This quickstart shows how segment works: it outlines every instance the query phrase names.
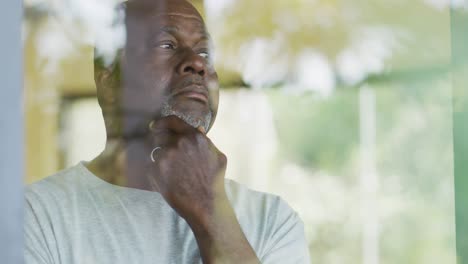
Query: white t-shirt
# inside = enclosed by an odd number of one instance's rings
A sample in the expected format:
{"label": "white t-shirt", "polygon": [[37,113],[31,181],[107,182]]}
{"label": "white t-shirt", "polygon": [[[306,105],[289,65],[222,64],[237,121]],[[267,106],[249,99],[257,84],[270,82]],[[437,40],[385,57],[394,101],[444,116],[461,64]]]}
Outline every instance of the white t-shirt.
{"label": "white t-shirt", "polygon": [[[79,164],[26,187],[25,231],[25,264],[45,264],[89,264],[202,263],[195,238],[189,226],[165,201],[159,193],[117,186],[106,182],[91,173],[83,164]],[[262,263],[310,263],[309,255],[302,222],[296,213],[279,197],[251,190],[231,180],[226,180],[226,191],[244,233]]]}

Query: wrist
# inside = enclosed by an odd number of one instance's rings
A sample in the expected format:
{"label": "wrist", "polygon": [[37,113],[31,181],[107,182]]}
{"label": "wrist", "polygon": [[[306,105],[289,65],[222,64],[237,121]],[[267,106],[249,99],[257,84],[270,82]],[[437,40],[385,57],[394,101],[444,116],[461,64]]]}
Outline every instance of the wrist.
{"label": "wrist", "polygon": [[199,233],[202,235],[213,235],[218,231],[216,230],[223,226],[228,225],[234,221],[238,222],[235,213],[227,197],[222,197],[213,200],[210,205],[203,209],[198,211],[190,216],[184,217],[187,222],[195,234]]}
{"label": "wrist", "polygon": [[226,198],[224,201],[218,201],[216,208],[212,214],[208,214],[204,217],[188,223],[193,232],[200,250],[201,255],[204,263],[259,263],[258,259],[255,253],[244,234],[235,214],[235,212]]}

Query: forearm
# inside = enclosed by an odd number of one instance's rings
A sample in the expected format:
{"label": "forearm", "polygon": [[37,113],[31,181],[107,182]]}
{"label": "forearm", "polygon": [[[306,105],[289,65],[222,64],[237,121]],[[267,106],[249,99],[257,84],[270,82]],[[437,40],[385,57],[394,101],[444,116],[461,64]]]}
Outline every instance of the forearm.
{"label": "forearm", "polygon": [[211,213],[202,215],[193,219],[189,219],[188,222],[196,238],[202,259],[204,264],[221,263],[238,263],[255,264],[260,262],[251,246],[245,236],[237,219],[234,211],[227,200],[219,201],[216,207]]}
{"label": "forearm", "polygon": [[190,226],[196,238],[202,259],[204,263],[259,263],[257,256],[244,235],[228,199],[224,187],[224,175],[227,163],[227,157],[207,138],[203,129],[195,129],[177,117],[166,117],[155,122],[151,127],[151,146],[164,146],[159,154],[157,165],[152,167],[150,179],[167,202]]}

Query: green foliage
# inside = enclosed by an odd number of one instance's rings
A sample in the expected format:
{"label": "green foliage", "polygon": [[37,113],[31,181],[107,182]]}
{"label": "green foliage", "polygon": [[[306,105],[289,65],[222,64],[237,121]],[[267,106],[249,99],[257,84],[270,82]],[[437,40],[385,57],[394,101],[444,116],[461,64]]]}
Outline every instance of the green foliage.
{"label": "green foliage", "polygon": [[318,168],[335,172],[342,172],[351,158],[351,154],[358,145],[359,136],[358,109],[358,99],[356,90],[348,89],[339,91],[331,97],[322,99],[311,93],[298,95],[288,95],[280,91],[275,91],[270,93],[274,111],[275,111],[276,123],[282,149],[285,156],[295,160],[300,164],[305,166]]}
{"label": "green foliage", "polygon": [[[436,78],[432,76],[415,81],[390,81],[368,84],[374,90],[376,97],[377,138],[376,147],[376,164],[379,186],[376,194],[380,233],[380,261],[385,264],[400,263],[455,263],[455,239],[452,126],[451,81],[448,75],[438,74]],[[310,247],[315,263],[360,263],[362,247],[362,222],[359,203],[362,192],[358,178],[360,171],[359,130],[359,102],[358,89],[339,89],[329,98],[320,98],[312,94],[294,95],[279,91],[269,92],[274,110],[280,145],[280,156],[307,169],[311,183],[301,182],[312,192],[324,189],[325,194],[308,194],[331,208],[341,203],[347,204],[346,211],[338,215],[330,215],[320,222],[313,217],[325,212],[306,212],[313,216],[304,220],[310,237]],[[327,177],[313,172],[321,172],[335,179],[327,184]],[[332,209],[324,214],[334,214]],[[339,193],[344,193],[344,197],[340,197]],[[317,204],[315,200],[309,204]]]}
{"label": "green foliage", "polygon": [[447,64],[450,59],[450,15],[448,5],[437,8],[425,0],[407,1],[403,0],[389,1],[380,0],[374,1],[362,0],[358,1],[350,0],[294,0],[290,1],[274,0],[240,0],[235,2],[216,23],[210,24],[211,30],[219,48],[223,65],[229,61],[235,61],[243,52],[243,44],[258,38],[274,39],[278,37],[284,41],[280,53],[273,56],[287,55],[292,60],[306,49],[313,49],[326,56],[333,64],[339,53],[364,39],[363,29],[373,29],[388,32],[395,44],[391,51],[392,56],[385,63],[386,69],[391,71],[422,67],[437,64]]}

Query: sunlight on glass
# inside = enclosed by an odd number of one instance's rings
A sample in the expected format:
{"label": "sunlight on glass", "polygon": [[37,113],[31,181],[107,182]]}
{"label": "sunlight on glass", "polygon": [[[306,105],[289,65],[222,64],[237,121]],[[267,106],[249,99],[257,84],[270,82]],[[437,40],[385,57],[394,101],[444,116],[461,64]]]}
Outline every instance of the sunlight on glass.
{"label": "sunlight on glass", "polygon": [[[228,157],[227,176],[255,189],[280,195],[296,210],[304,222],[310,250],[312,263],[359,263],[368,264],[391,263],[455,263],[455,238],[453,188],[453,169],[450,79],[450,8],[467,8],[466,2],[459,0],[375,1],[283,0],[196,0],[201,6],[216,49],[214,61],[222,87],[218,114],[210,137]],[[94,47],[110,64],[126,42],[121,13],[115,0],[81,1],[25,0],[25,81],[27,126],[38,130],[27,130],[28,154],[28,182],[36,181],[58,170],[92,158],[101,152],[105,139],[103,120],[96,100],[92,64]]]}

